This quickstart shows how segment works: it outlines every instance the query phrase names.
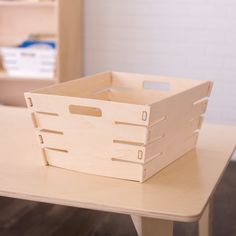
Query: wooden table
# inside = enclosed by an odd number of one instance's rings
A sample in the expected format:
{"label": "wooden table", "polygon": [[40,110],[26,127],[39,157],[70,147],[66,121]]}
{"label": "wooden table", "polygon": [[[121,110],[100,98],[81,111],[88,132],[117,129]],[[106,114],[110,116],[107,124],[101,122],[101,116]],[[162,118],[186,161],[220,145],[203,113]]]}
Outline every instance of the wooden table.
{"label": "wooden table", "polygon": [[42,166],[40,152],[37,145],[29,114],[22,108],[12,108],[1,106],[0,112],[0,195],[5,196],[65,205],[107,211],[129,214],[131,215],[138,233],[143,236],[172,235],[173,227],[173,221],[187,222],[200,221],[199,228],[199,234],[208,236],[208,203],[225,169],[235,147],[236,135],[236,127],[208,124],[203,127],[196,150],[190,152],[142,184],[135,182],[90,175],[52,167]]}

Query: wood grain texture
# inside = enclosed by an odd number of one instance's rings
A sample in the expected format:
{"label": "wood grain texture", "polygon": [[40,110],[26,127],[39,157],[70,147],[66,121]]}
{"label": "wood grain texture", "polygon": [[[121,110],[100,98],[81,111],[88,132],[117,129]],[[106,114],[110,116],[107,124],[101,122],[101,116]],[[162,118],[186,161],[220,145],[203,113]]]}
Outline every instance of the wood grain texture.
{"label": "wood grain texture", "polygon": [[1,142],[0,157],[0,194],[3,196],[9,196],[78,207],[103,210],[163,219],[189,222],[199,220],[204,208],[213,192],[224,170],[235,147],[236,133],[236,128],[232,126],[216,125],[204,125],[196,150],[188,153],[143,184],[127,181],[84,174],[51,167],[42,166],[40,156],[30,119],[25,109],[5,107],[0,107],[0,138]]}
{"label": "wood grain texture", "polygon": [[[137,236],[132,222],[128,215],[101,212],[79,208],[63,207],[57,205],[52,208],[52,204],[36,203],[29,201],[19,200],[10,198],[0,197],[0,236],[19,236],[17,230],[13,230],[20,226],[23,231],[21,231],[22,235],[27,235],[28,231],[30,236],[39,236],[43,235],[52,236],[62,236],[66,235],[71,236],[76,236],[80,235],[85,236]],[[235,235],[235,227],[236,213],[235,215],[236,204],[235,200],[236,196],[235,180],[236,176],[236,163],[231,161],[214,195],[213,214],[213,235],[216,236]],[[174,236],[198,236],[198,223],[196,222],[187,223],[175,222],[174,227]],[[43,207],[44,209],[43,214],[39,214],[38,209]]]}

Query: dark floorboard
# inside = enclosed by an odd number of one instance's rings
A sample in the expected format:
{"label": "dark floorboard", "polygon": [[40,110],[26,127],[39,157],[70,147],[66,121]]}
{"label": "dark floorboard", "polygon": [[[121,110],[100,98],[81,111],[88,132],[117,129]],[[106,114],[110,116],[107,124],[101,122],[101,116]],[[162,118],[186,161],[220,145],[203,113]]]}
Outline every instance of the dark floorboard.
{"label": "dark floorboard", "polygon": [[[81,209],[29,201],[0,197],[0,236],[85,236],[137,236],[131,220],[129,216],[125,215]],[[214,196],[213,213],[213,236],[236,236],[236,162],[231,162],[228,167],[218,187]],[[197,223],[175,223],[174,228],[174,236],[197,236]]]}

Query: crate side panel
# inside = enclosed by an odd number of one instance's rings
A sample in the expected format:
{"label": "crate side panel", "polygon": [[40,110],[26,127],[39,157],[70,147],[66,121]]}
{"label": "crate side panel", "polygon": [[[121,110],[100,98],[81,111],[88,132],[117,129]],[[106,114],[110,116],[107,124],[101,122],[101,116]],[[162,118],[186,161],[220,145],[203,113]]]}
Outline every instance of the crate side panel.
{"label": "crate side panel", "polygon": [[196,119],[182,124],[183,125],[176,125],[176,127],[171,129],[167,129],[170,127],[165,127],[164,131],[164,135],[155,141],[147,145],[146,146],[146,158],[145,160],[147,161],[152,158],[161,153],[168,153],[171,148],[176,145],[179,141],[180,140],[183,142],[194,134],[199,129],[200,129],[202,121],[202,117],[200,117]]}
{"label": "crate side panel", "polygon": [[33,93],[56,95],[75,97],[80,97],[91,96],[98,92],[99,91],[109,88],[111,85],[111,73],[107,72],[103,73],[101,73],[93,76],[81,78],[51,86],[33,91]]}
{"label": "crate side panel", "polygon": [[146,144],[147,136],[147,132],[148,130],[146,126],[141,126],[129,124],[125,124],[117,122],[116,122],[113,127],[112,133],[114,134],[114,139],[128,142],[140,143],[141,144]]}
{"label": "crate side panel", "polygon": [[54,166],[82,172],[89,174],[92,174],[117,178],[132,180],[137,181],[141,181],[143,172],[143,166],[139,164],[124,162],[108,160],[103,160],[88,158],[84,162],[84,159],[80,159],[74,156],[71,156],[66,153],[50,150],[46,150],[47,159],[49,164],[50,165]]}
{"label": "crate side panel", "polygon": [[204,100],[192,106],[190,110],[184,115],[179,117],[173,121],[171,118],[164,117],[153,125],[148,128],[149,132],[148,133],[148,142],[152,142],[154,140],[162,137],[169,133],[169,131],[174,130],[179,127],[190,124],[192,121],[196,120],[205,113],[207,106],[208,100]]}
{"label": "crate side panel", "polygon": [[110,92],[109,98],[111,101],[115,101],[124,103],[137,104],[143,105],[148,104],[150,104],[160,100],[164,98],[166,95],[152,91],[148,91],[141,89],[126,89],[125,87],[124,91],[122,88],[113,88],[111,94]]}
{"label": "crate side panel", "polygon": [[80,159],[84,159],[84,161],[87,161],[87,158],[92,158],[100,160],[109,160],[124,161],[136,163],[144,163],[145,159],[145,148],[140,146],[123,144],[121,143],[113,143],[111,138],[109,134],[108,135],[104,134],[102,138],[90,133],[86,134],[80,131],[72,133],[57,133],[45,130],[41,131],[37,131],[37,136],[41,146],[41,148],[45,148],[62,150],[67,151],[71,155],[76,156]]}
{"label": "crate side panel", "polygon": [[[31,100],[32,105],[28,104],[28,107],[32,110],[39,112],[56,113],[56,114],[71,115],[69,108],[70,105],[81,106],[96,108],[100,109],[102,113],[102,119],[106,119],[115,122],[119,122],[135,124],[140,125],[147,125],[148,123],[150,111],[150,107],[145,105],[126,104],[120,103],[97,100],[82,98],[78,98],[61,96],[53,95],[42,94],[30,93],[25,93],[26,100]],[[88,115],[85,119],[92,119]]]}
{"label": "crate side panel", "polygon": [[[72,133],[77,131],[81,132],[81,128],[86,127],[84,128],[88,128],[84,130],[85,134],[88,129],[95,130],[94,126],[97,121],[98,128],[98,134],[104,134],[104,129],[110,134],[111,140],[115,140],[127,142],[131,142],[145,144],[147,137],[147,127],[143,126],[138,126],[130,124],[125,124],[110,122],[106,120],[102,121],[90,120],[91,124],[90,127],[83,117],[72,116],[52,115],[45,113],[35,112],[35,116],[37,123],[38,129],[43,130],[52,130],[62,132]],[[80,134],[82,133],[77,133]]]}
{"label": "crate side panel", "polygon": [[[37,130],[38,134],[41,138],[43,147],[47,147],[63,149],[85,156],[93,156],[97,158],[116,159],[143,163],[145,155],[143,146],[146,140],[147,127],[127,124],[116,124],[112,122],[101,120],[100,121],[90,120],[90,122],[82,117],[72,116],[56,116],[43,113],[33,113],[37,123]],[[95,154],[93,150],[96,150]]]}
{"label": "crate side panel", "polygon": [[170,97],[159,102],[155,103],[151,105],[150,124],[154,123],[160,119],[162,119],[165,117],[170,118],[172,123],[176,120],[180,119],[185,116],[190,112],[192,111],[195,102],[199,101],[199,100],[209,96],[209,90],[211,86],[211,82],[203,82],[202,84],[193,88],[178,94]]}
{"label": "crate side panel", "polygon": [[115,145],[113,146],[111,158],[113,160],[122,161],[126,162],[139,163],[143,164],[145,161],[145,154],[146,150],[145,147],[141,146],[134,145],[130,145],[119,143],[115,143]]}
{"label": "crate side panel", "polygon": [[[123,118],[130,117],[130,109],[127,108],[126,114],[122,113],[123,105],[124,104],[118,104],[122,108],[118,109],[111,109],[111,104],[106,104],[105,109],[102,110],[103,117],[97,117],[72,114],[68,111],[68,104],[78,104],[78,100],[81,106],[81,99],[78,99],[57,96],[34,94],[29,94],[30,101],[28,104],[36,122],[36,128],[38,135],[42,142],[41,145],[42,148],[51,148],[65,150],[76,155],[104,159],[125,160],[138,163],[143,163],[144,159],[140,157],[140,151],[144,152],[143,148],[139,146],[146,143],[147,137],[147,127],[143,125],[114,121],[114,117],[117,118],[116,114],[123,114]],[[83,104],[94,106],[94,101],[82,99]],[[141,112],[139,107],[136,107],[136,111],[140,116]],[[98,101],[99,106],[102,107],[100,101]]]}
{"label": "crate side panel", "polygon": [[[197,80],[193,80],[178,78],[162,76],[150,75],[134,74],[130,73],[112,72],[112,85],[115,87],[126,87],[136,89],[142,89],[146,90],[144,87],[145,82],[154,82],[153,85],[155,85],[155,81],[157,83],[165,83],[169,84],[170,89],[168,90],[164,93],[162,94],[170,95],[174,93],[178,93],[196,86],[202,83],[202,81]],[[162,92],[163,91],[157,88],[155,90],[155,86],[154,86],[150,89],[158,92]]]}
{"label": "crate side panel", "polygon": [[[172,134],[177,132],[181,132],[181,129],[185,130],[184,129],[187,127],[195,127],[192,129],[200,129],[203,118],[202,113],[198,114],[198,116],[191,117],[193,113],[190,113],[185,116],[178,119],[173,122],[171,122],[171,119],[167,119],[160,121],[162,122],[157,123],[149,128],[148,137],[148,143],[150,143],[157,140],[164,138],[162,137],[167,137],[172,135]],[[189,130],[188,132],[191,130],[187,129]]]}
{"label": "crate side panel", "polygon": [[186,153],[191,150],[194,149],[196,143],[197,137],[198,136],[194,135],[193,136],[183,142],[181,139],[180,142],[173,146],[172,147],[169,151],[169,152],[158,157],[145,164],[144,167],[145,177],[144,175],[143,181],[147,180],[149,178],[161,170],[166,167],[173,162],[178,159]]}

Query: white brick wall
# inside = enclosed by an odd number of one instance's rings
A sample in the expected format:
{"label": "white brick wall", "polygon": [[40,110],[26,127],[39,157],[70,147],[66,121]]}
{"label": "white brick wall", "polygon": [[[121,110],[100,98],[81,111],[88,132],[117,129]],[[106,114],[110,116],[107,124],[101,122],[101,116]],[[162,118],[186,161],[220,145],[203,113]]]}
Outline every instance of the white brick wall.
{"label": "white brick wall", "polygon": [[142,73],[185,77],[194,79],[213,80],[215,83],[207,114],[207,120],[213,122],[217,122],[236,125],[236,4],[235,0],[126,0],[85,0],[85,73],[90,74],[106,70],[113,70]]}

